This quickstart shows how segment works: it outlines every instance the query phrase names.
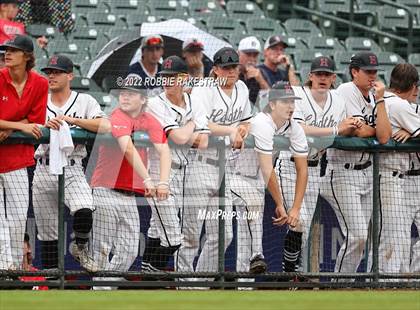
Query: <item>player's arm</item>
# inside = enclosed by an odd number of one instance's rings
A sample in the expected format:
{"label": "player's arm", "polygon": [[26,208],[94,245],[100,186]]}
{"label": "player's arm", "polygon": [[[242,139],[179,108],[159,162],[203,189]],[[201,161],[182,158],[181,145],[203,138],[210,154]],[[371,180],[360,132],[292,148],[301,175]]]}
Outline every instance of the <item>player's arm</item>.
{"label": "player's arm", "polygon": [[382,82],[376,81],[374,87],[376,96],[375,97],[375,101],[377,114],[376,125],[376,137],[380,144],[386,144],[392,136],[392,129],[387,113],[385,106],[385,102],[384,97],[385,86]]}
{"label": "player's arm", "polygon": [[16,122],[10,121],[0,120],[0,130],[12,131],[16,130],[21,131],[26,134],[30,135],[38,139],[42,136],[42,132],[39,125],[35,123],[25,123],[20,121]]}
{"label": "player's arm", "polygon": [[230,139],[233,148],[239,149],[242,147],[243,143],[243,139],[239,132],[238,127],[217,124],[215,123],[210,122],[209,121],[208,126],[213,136],[228,136]]}
{"label": "player's arm", "polygon": [[129,164],[133,167],[134,171],[143,179],[146,191],[146,196],[153,196],[155,191],[153,184],[146,168],[141,158],[132,141],[131,136],[125,135],[117,138],[118,143],[120,148]]}
{"label": "player's arm", "polygon": [[175,144],[182,145],[187,144],[190,140],[192,135],[193,135],[196,124],[192,121],[188,121],[184,126],[178,128],[172,129],[168,132],[168,136]]}
{"label": "player's arm", "polygon": [[313,136],[324,136],[339,135],[346,136],[352,133],[357,127],[353,118],[348,118],[340,122],[338,126],[332,127],[325,127],[325,128],[307,125],[301,122],[299,123],[302,127],[306,135]]}
{"label": "player's arm", "polygon": [[86,130],[97,133],[107,133],[111,131],[111,124],[108,119],[100,117],[100,118],[91,119],[87,119],[75,118],[68,116],[63,116],[63,120],[72,125],[74,125]]}
{"label": "player's arm", "polygon": [[208,133],[204,133],[196,132],[191,136],[189,143],[193,148],[202,149],[207,149],[209,140]]}
{"label": "player's arm", "polygon": [[298,223],[300,211],[304,196],[306,188],[308,177],[307,156],[294,156],[296,171],[295,195],[294,197],[293,204],[292,208],[288,212],[289,217],[288,218],[288,223],[291,227],[295,227]]}
{"label": "player's arm", "polygon": [[156,188],[156,195],[159,201],[166,200],[169,194],[169,181],[171,166],[171,152],[168,143],[155,143],[154,146],[156,150],[159,155],[160,161],[160,180]]}

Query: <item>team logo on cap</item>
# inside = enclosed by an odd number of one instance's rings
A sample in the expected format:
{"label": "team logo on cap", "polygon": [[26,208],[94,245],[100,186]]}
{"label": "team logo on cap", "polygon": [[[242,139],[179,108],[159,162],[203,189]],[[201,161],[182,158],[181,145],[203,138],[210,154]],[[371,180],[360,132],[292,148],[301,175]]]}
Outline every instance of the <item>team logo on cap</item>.
{"label": "team logo on cap", "polygon": [[52,65],[57,65],[58,59],[58,57],[57,56],[53,56],[50,60],[49,64]]}
{"label": "team logo on cap", "polygon": [[290,84],[286,84],[285,83],[284,88],[286,94],[291,94],[293,95],[294,93],[292,88]]}
{"label": "team logo on cap", "polygon": [[370,57],[369,55],[369,60],[371,65],[377,65],[377,57],[373,55],[371,55]]}
{"label": "team logo on cap", "polygon": [[165,61],[163,65],[165,69],[171,69],[172,67],[172,59],[169,59]]}
{"label": "team logo on cap", "polygon": [[327,58],[320,58],[320,66],[323,67],[329,67],[329,62]]}

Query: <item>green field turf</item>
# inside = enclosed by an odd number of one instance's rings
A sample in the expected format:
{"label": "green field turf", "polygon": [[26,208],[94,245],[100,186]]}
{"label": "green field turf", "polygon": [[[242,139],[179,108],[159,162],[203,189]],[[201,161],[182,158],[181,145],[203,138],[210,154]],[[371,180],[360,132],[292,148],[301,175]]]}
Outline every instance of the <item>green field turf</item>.
{"label": "green field turf", "polygon": [[66,291],[62,292],[55,290],[49,292],[33,291],[0,291],[0,310],[7,310],[68,310],[94,310],[121,309],[125,310],[136,309],[154,309],[175,310],[179,309],[210,310],[244,310],[251,309],[255,310],[274,309],[299,310],[304,309],[319,310],[358,310],[373,309],[386,310],[390,309],[407,310],[420,310],[420,291],[414,291],[278,291],[174,291],[114,291],[110,292],[78,291]]}

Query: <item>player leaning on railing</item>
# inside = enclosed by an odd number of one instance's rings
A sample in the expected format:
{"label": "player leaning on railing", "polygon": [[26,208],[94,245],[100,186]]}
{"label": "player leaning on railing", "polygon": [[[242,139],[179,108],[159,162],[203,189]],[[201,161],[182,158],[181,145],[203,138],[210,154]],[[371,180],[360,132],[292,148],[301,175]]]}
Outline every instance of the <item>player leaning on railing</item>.
{"label": "player leaning on railing", "polygon": [[[73,62],[68,57],[61,55],[55,55],[50,58],[46,67],[42,68],[48,79],[50,93],[48,98],[46,127],[53,131],[61,131],[64,121],[71,127],[78,127],[94,132],[106,132],[109,128],[109,124],[98,102],[89,94],[72,91],[70,85],[73,78]],[[53,157],[51,144],[41,144],[34,155],[37,162],[33,183],[33,204],[38,233],[38,237],[41,242],[41,261],[44,269],[58,268],[58,213],[57,200],[58,190],[57,186],[58,176],[52,173],[56,164],[51,158]],[[68,157],[68,165],[65,171],[65,189],[66,193],[64,202],[73,217],[73,229],[75,236],[75,241],[70,244],[69,251],[85,270],[96,272],[98,268],[89,253],[88,242],[92,226],[92,215],[93,209],[92,192],[86,180],[81,160],[87,156],[86,146],[81,144],[75,146],[73,151]]]}
{"label": "player leaning on railing", "polygon": [[[337,217],[341,230],[345,237],[337,257],[335,268],[335,272],[356,272],[361,261],[365,248],[372,211],[372,153],[357,151],[346,151],[329,148],[327,152],[328,165],[326,175],[322,178],[321,194],[332,206]],[[353,135],[359,137],[376,137],[380,143],[386,143],[391,135],[391,130],[382,99],[385,87],[382,82],[377,81],[378,61],[377,56],[371,52],[359,52],[351,58],[349,69],[352,81],[340,85],[336,90],[344,101],[346,112],[346,117],[352,117],[357,120]],[[376,110],[377,118],[373,117]]]}
{"label": "player leaning on railing", "polygon": [[[187,166],[191,158],[189,153],[191,145],[201,148],[206,148],[208,143],[208,135],[210,131],[207,126],[207,120],[204,109],[199,98],[184,92],[184,85],[188,76],[188,70],[187,65],[183,59],[177,56],[170,56],[163,61],[162,70],[158,73],[163,79],[164,92],[149,100],[147,111],[154,115],[162,125],[169,140],[177,145],[171,148],[172,156],[171,173],[168,186],[172,189],[168,199],[161,201],[157,200],[152,197],[148,199],[152,212],[152,217],[148,234],[148,239],[142,262],[142,270],[148,271],[165,270],[169,260],[181,245],[181,224],[177,213],[184,213],[184,190]],[[159,176],[159,159],[153,152],[150,157],[150,169],[152,179],[156,180]]]}
{"label": "player leaning on railing", "polygon": [[[379,256],[379,271],[383,273],[391,273],[410,272],[411,226],[415,209],[411,210],[404,205],[405,195],[404,189],[405,173],[410,170],[410,154],[401,152],[381,153],[379,161],[380,169],[380,206],[381,210]],[[389,90],[384,93],[384,102],[392,130],[395,139],[404,141],[403,134],[412,137],[420,136],[420,118],[409,102],[413,96],[413,93],[417,94],[418,90],[419,76],[416,68],[410,64],[397,64],[391,72]]]}
{"label": "player leaning on railing", "polygon": [[[336,91],[331,89],[335,81],[335,62],[327,56],[320,56],[313,59],[310,72],[304,86],[292,86],[295,92],[301,99],[295,101],[295,109],[293,117],[302,127],[308,136],[328,136],[347,135],[354,130],[356,121],[351,117],[346,118],[344,102]],[[300,215],[301,222],[299,229],[293,228],[289,229],[286,236],[283,254],[283,272],[293,272],[298,270],[301,251],[307,243],[319,193],[321,158],[328,144],[319,148],[310,148],[308,158],[308,182]],[[280,180],[286,205],[292,205],[295,191],[294,186],[296,178],[294,158],[289,152],[282,152],[276,166]],[[303,259],[304,268],[306,266]]]}
{"label": "player leaning on railing", "polygon": [[[135,194],[146,197],[153,197],[159,201],[166,200],[170,194],[169,183],[171,156],[165,133],[158,120],[149,113],[144,111],[147,103],[147,90],[139,86],[128,85],[112,91],[118,98],[118,106],[111,114],[110,118],[111,126],[111,132],[116,141],[100,143],[99,148],[99,157],[91,181],[93,192],[94,205],[96,209],[94,216],[93,231],[93,245],[94,257],[99,266],[99,270],[127,272],[138,255],[140,235],[140,223]],[[149,174],[147,167],[147,148],[140,146],[136,147],[132,140],[132,134],[138,131],[143,131],[147,133],[151,142],[159,155],[159,165],[160,173],[159,182],[155,184]],[[109,280],[106,278],[96,278],[96,280]]]}
{"label": "player leaning on railing", "polygon": [[[7,138],[14,130],[21,131],[38,139],[42,136],[40,124],[44,124],[48,90],[48,84],[45,78],[31,70],[35,66],[34,47],[31,38],[17,34],[13,39],[1,45],[0,49],[5,50],[5,63],[6,67],[0,70],[0,142]],[[15,269],[21,266],[22,251],[29,201],[29,182],[26,168],[34,164],[34,147],[30,144],[15,144],[13,145],[0,145],[0,265],[0,269]]]}

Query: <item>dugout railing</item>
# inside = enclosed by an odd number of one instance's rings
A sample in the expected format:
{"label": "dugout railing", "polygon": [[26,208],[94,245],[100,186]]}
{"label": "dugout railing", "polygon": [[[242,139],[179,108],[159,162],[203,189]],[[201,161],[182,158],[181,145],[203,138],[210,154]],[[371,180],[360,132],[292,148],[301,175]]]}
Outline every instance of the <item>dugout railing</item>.
{"label": "dugout railing", "polygon": [[[45,271],[0,270],[0,288],[25,288],[41,285],[46,285],[52,288],[87,288],[93,286],[117,286],[121,288],[174,288],[189,287],[236,288],[240,287],[267,288],[391,288],[399,287],[408,288],[420,288],[420,273],[398,273],[388,274],[379,272],[378,256],[380,227],[380,202],[379,189],[380,183],[379,160],[382,154],[388,152],[420,152],[420,139],[411,139],[405,143],[399,143],[391,141],[384,145],[379,144],[377,140],[373,138],[366,139],[356,138],[335,137],[334,141],[330,147],[347,151],[361,151],[373,153],[373,202],[373,211],[371,224],[370,239],[372,243],[372,265],[371,272],[344,273],[326,272],[298,272],[294,273],[274,272],[267,272],[257,276],[253,274],[226,270],[224,246],[225,221],[224,217],[219,217],[219,241],[218,272],[192,273],[166,272],[143,272],[138,269],[122,273],[118,272],[104,271],[92,274],[80,269],[71,269],[65,268],[65,241],[64,194],[64,175],[60,175],[58,179],[59,238],[58,247],[59,252],[58,269]],[[80,129],[71,129],[74,144],[92,145],[99,136],[102,142],[113,138],[109,135],[97,135]],[[14,133],[2,143],[13,144],[25,143],[30,144],[49,143],[49,130],[44,128],[42,137],[39,141],[20,133]],[[220,210],[224,210],[224,201],[226,197],[224,174],[221,174],[219,196]],[[149,146],[148,135],[138,131],[133,137],[136,145]],[[130,281],[93,281],[92,276],[123,277],[131,279]],[[19,276],[45,276],[48,280],[41,282],[36,281],[24,282],[19,280]],[[289,145],[288,141],[282,137],[275,140],[275,149],[282,150],[288,149]],[[307,137],[309,144],[313,146],[326,145],[322,138]],[[225,149],[225,142],[213,139],[208,147],[216,147],[221,150]],[[203,279],[203,281],[179,281],[180,278],[190,278]],[[252,282],[237,282],[239,278],[243,279],[248,278],[257,279]],[[253,148],[253,141],[248,138],[246,148]],[[298,277],[305,281],[290,281]],[[221,164],[225,162],[226,158],[219,158]],[[210,277],[215,281],[204,281]]]}

